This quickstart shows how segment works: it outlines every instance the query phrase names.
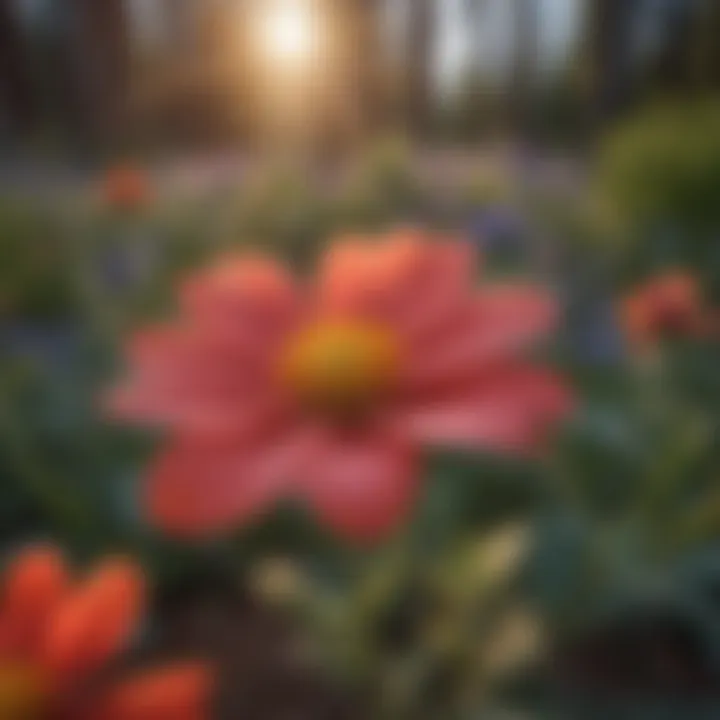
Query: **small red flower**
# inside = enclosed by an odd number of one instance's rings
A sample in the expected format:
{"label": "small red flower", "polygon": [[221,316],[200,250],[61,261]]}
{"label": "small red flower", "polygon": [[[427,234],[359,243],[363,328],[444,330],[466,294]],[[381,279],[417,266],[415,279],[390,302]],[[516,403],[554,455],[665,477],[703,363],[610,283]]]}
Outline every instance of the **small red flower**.
{"label": "small red flower", "polygon": [[202,534],[222,530],[250,520],[280,498],[302,499],[330,528],[355,539],[373,539],[392,529],[409,512],[418,488],[419,451],[426,445],[447,445],[521,452],[536,450],[556,421],[570,410],[570,394],[559,377],[523,358],[526,349],[549,333],[557,320],[555,300],[538,288],[506,285],[475,288],[476,269],[471,246],[461,242],[434,242],[419,232],[406,231],[375,242],[352,240],[336,243],[325,257],[316,284],[301,291],[278,265],[266,259],[231,258],[192,278],[180,291],[182,314],[176,323],[140,332],[129,344],[130,376],[110,397],[110,410],[120,418],[161,424],[171,430],[171,438],[150,472],[144,501],[154,521],[169,532]]}
{"label": "small red flower", "polygon": [[113,209],[128,212],[139,210],[147,206],[152,198],[151,183],[146,173],[139,167],[129,164],[123,164],[111,168],[105,176],[103,186],[103,194],[106,204]]}
{"label": "small red flower", "polygon": [[703,301],[700,288],[695,277],[689,273],[679,270],[673,270],[653,278],[639,287],[623,301],[621,312],[624,326],[629,339],[637,346],[647,346],[656,344],[664,339],[699,337],[712,332],[713,320]]}
{"label": "small red flower", "polygon": [[197,663],[175,664],[127,680],[109,683],[101,671],[123,650],[137,628],[144,600],[144,580],[139,568],[123,559],[107,560],[82,581],[73,581],[60,555],[54,548],[33,548],[20,552],[7,571],[0,606],[0,719],[10,720],[199,720],[208,716],[207,707],[211,679],[207,668]]}

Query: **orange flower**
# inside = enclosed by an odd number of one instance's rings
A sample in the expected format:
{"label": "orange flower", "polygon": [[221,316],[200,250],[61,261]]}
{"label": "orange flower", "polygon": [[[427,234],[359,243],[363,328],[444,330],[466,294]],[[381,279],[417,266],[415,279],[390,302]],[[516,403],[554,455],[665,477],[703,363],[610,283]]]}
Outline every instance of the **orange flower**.
{"label": "orange flower", "polygon": [[301,291],[281,267],[266,259],[230,258],[190,280],[181,290],[182,317],[178,323],[141,332],[129,345],[131,376],[110,396],[110,411],[123,419],[164,424],[173,432],[169,444],[152,468],[145,498],[152,518],[167,531],[194,534],[213,533],[252,519],[279,499],[302,499],[329,527],[350,538],[370,540],[390,531],[408,514],[418,490],[420,450],[427,445],[447,445],[515,452],[533,451],[572,404],[562,379],[524,358],[525,350],[552,331],[557,315],[554,300],[542,289],[519,286],[475,287],[476,272],[472,248],[463,242],[433,242],[420,232],[399,232],[374,244],[361,239],[337,243],[326,256],[316,285]]}
{"label": "orange flower", "polygon": [[110,169],[104,178],[103,192],[106,203],[112,208],[123,211],[133,211],[143,208],[150,202],[152,194],[149,178],[143,170],[138,167],[128,164],[123,164]]}
{"label": "orange flower", "polygon": [[177,664],[110,684],[101,672],[124,649],[136,630],[144,602],[144,581],[141,571],[130,561],[119,559],[106,560],[83,581],[72,580],[59,552],[50,547],[25,549],[15,558],[6,574],[0,612],[0,719],[7,720],[197,720],[207,716],[210,677],[207,668],[197,663]]}
{"label": "orange flower", "polygon": [[666,338],[677,338],[698,337],[712,331],[711,315],[706,310],[696,278],[688,272],[674,270],[655,277],[639,287],[623,301],[621,312],[624,326],[629,339],[638,346],[652,345]]}

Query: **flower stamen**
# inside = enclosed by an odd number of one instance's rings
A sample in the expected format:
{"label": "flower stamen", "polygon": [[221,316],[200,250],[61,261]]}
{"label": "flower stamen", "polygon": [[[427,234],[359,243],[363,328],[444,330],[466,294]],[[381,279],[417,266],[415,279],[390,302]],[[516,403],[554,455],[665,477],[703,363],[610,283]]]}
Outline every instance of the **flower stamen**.
{"label": "flower stamen", "polygon": [[280,369],[281,381],[290,388],[303,404],[318,411],[342,417],[354,417],[367,411],[394,383],[399,363],[399,347],[393,335],[380,325],[361,322],[322,322],[304,329],[291,340],[281,360]]}
{"label": "flower stamen", "polygon": [[20,664],[0,664],[0,719],[5,720],[42,720],[46,703],[46,696],[40,675],[31,668]]}

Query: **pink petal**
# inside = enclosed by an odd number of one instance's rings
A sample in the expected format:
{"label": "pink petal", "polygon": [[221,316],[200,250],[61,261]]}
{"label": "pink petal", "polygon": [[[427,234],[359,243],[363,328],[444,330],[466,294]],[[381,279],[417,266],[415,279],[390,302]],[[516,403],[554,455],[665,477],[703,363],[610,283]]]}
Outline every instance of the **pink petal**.
{"label": "pink petal", "polygon": [[210,438],[238,438],[250,437],[262,431],[268,425],[285,416],[290,408],[273,388],[249,388],[245,391],[202,391],[197,388],[150,383],[131,379],[106,395],[102,401],[104,411],[111,417],[150,426],[166,427],[187,434]]}
{"label": "pink petal", "polygon": [[551,372],[527,367],[514,367],[491,372],[476,385],[458,386],[448,393],[442,392],[410,400],[395,411],[391,420],[391,428],[415,441],[440,445],[479,447],[506,452],[523,452],[535,450],[554,425],[572,410],[572,399],[570,391],[560,378]]}
{"label": "pink petal", "polygon": [[472,299],[476,279],[479,273],[477,255],[472,245],[464,241],[447,239],[442,241],[425,242],[415,262],[404,279],[398,282],[398,298],[395,319],[403,335],[411,339],[418,335],[423,336],[446,327]]}
{"label": "pink petal", "polygon": [[138,333],[129,344],[130,373],[127,379],[110,392],[104,400],[104,407],[110,416],[141,423],[162,424],[202,433],[238,432],[279,402],[274,384],[272,355],[259,340],[250,353],[238,345],[233,335],[203,332],[199,329],[176,326],[163,326]]}
{"label": "pink petal", "polygon": [[247,338],[240,327],[221,332],[210,327],[178,323],[146,328],[135,333],[129,340],[126,350],[129,365],[134,373],[157,380],[174,379],[215,385],[220,382],[236,385],[247,381],[244,376],[249,372],[257,373],[259,368],[265,363],[270,352],[266,338],[262,337]]}
{"label": "pink petal", "polygon": [[389,533],[406,518],[415,500],[418,486],[415,458],[408,445],[399,441],[391,435],[370,431],[328,431],[308,470],[303,486],[308,500],[321,521],[339,534],[355,541],[374,541]]}
{"label": "pink petal", "polygon": [[192,277],[180,287],[181,306],[184,313],[201,327],[242,333],[247,338],[274,338],[285,333],[297,317],[300,303],[292,279],[289,274],[274,261],[259,257],[235,257],[225,258],[207,270]]}
{"label": "pink petal", "polygon": [[416,338],[409,350],[403,381],[405,391],[437,385],[452,385],[476,377],[503,358],[508,358],[521,352],[550,332],[555,324],[557,312],[555,302],[547,292],[533,287],[509,286],[483,290],[464,309],[449,317],[446,324]]}
{"label": "pink petal", "polygon": [[558,307],[555,298],[545,288],[519,285],[485,287],[478,295],[478,318],[479,328],[489,349],[495,348],[503,352],[517,352],[542,339],[554,330],[558,320]]}
{"label": "pink petal", "polygon": [[323,259],[319,273],[318,283],[319,305],[327,314],[351,314],[374,315],[387,308],[389,301],[389,277],[392,269],[387,257],[387,247],[373,241],[369,238],[355,236],[339,240],[332,244]]}
{"label": "pink petal", "polygon": [[308,435],[301,432],[288,431],[253,447],[221,443],[206,443],[195,441],[178,441],[159,456],[150,472],[145,498],[147,511],[154,522],[168,533],[190,536],[212,535],[249,522],[267,510],[270,505],[291,490],[291,482],[304,465],[310,448]]}
{"label": "pink petal", "polygon": [[474,260],[471,245],[460,242],[433,242],[423,232],[412,230],[392,233],[384,243],[374,244],[357,239],[334,245],[328,253],[320,273],[319,286],[319,304],[324,313],[366,317],[398,325],[406,332],[442,321],[448,311],[457,307],[458,299],[466,297],[470,289],[474,272]]}

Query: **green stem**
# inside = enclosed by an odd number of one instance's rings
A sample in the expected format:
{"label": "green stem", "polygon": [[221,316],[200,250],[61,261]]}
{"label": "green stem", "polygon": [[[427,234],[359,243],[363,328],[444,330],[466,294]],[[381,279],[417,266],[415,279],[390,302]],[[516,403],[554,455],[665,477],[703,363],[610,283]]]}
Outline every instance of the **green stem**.
{"label": "green stem", "polygon": [[[0,440],[3,444],[4,455],[17,472],[17,476],[26,492],[36,499],[40,504],[53,518],[60,518],[63,524],[76,530],[86,525],[89,514],[77,497],[68,494],[62,487],[58,487],[57,477],[46,469],[39,460],[37,455],[13,419],[11,410],[7,402],[1,402],[0,407]],[[2,389],[4,398],[10,398],[9,388],[6,386]]]}

